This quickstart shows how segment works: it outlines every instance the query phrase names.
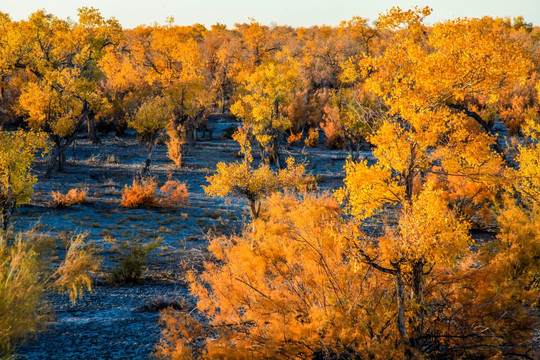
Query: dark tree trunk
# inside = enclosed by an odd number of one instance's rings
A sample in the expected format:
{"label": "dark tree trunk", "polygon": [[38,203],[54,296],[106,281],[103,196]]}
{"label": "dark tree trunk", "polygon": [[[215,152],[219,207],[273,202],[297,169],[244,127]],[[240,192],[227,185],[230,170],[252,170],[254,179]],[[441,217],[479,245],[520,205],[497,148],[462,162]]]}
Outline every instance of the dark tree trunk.
{"label": "dark tree trunk", "polygon": [[76,132],[67,139],[63,141],[58,137],[54,140],[55,146],[55,150],[50,156],[49,164],[46,169],[45,176],[47,179],[51,175],[56,165],[58,170],[59,171],[63,171],[65,163],[66,158],[65,153],[74,141],[76,137]]}
{"label": "dark tree trunk", "polygon": [[99,144],[100,140],[97,134],[96,129],[94,114],[92,114],[90,110],[86,101],[84,101],[83,104],[82,117],[87,121],[88,136],[90,140],[93,144]]}
{"label": "dark tree trunk", "polygon": [[407,334],[405,322],[405,293],[404,284],[402,276],[400,264],[395,264],[394,266],[395,270],[396,288],[397,304],[398,308],[397,313],[397,325],[400,336],[402,339],[406,339]]}
{"label": "dark tree trunk", "polygon": [[483,129],[487,133],[495,136],[495,143],[492,145],[495,150],[501,157],[506,164],[511,167],[515,167],[516,165],[511,159],[507,157],[505,153],[503,148],[500,143],[498,137],[493,130],[493,129],[487,122],[482,119],[482,117],[475,112],[470,110],[466,107],[461,105],[455,104],[450,104],[449,107],[456,110],[460,111],[475,120]]}
{"label": "dark tree trunk", "polygon": [[425,314],[424,305],[424,260],[419,260],[413,264],[413,270],[412,287],[413,299],[415,303],[415,323],[414,334],[411,339],[411,346],[418,348],[421,345],[417,343],[417,339],[421,339],[423,336],[423,322]]}
{"label": "dark tree trunk", "polygon": [[151,163],[151,159],[156,145],[155,143],[156,143],[155,139],[153,139],[150,144],[149,147],[146,160],[145,161],[143,168],[141,172],[143,176],[146,176],[148,174],[150,167]]}

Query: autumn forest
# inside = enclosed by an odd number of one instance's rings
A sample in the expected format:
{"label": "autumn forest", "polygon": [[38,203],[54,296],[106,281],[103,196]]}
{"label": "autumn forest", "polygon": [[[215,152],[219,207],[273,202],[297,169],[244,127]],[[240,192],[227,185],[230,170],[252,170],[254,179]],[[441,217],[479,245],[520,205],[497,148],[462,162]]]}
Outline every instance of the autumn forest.
{"label": "autumn forest", "polygon": [[0,359],[127,358],[200,359],[539,359],[540,351],[540,27],[518,18],[459,18],[431,24],[429,7],[406,10],[394,7],[373,21],[356,16],[336,26],[290,27],[257,23],[178,26],[171,17],[167,23],[126,29],[94,8],[80,8],[76,19],[62,19],[41,9],[20,22],[0,11]]}

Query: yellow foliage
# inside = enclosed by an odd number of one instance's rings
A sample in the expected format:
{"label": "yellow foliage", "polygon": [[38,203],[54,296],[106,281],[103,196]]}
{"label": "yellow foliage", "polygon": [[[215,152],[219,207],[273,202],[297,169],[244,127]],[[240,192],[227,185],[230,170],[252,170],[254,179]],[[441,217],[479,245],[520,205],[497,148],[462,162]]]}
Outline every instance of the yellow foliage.
{"label": "yellow foliage", "polygon": [[412,263],[421,260],[429,264],[443,264],[452,266],[468,252],[468,247],[472,244],[468,232],[469,224],[456,216],[448,207],[442,196],[442,191],[433,189],[429,183],[419,195],[414,197],[411,204],[405,204],[398,221],[397,230],[380,239],[378,246],[380,250],[382,259],[387,259],[388,264],[403,259]]}
{"label": "yellow foliage", "polygon": [[512,184],[521,196],[521,199],[524,203],[537,205],[540,204],[540,145],[536,143],[531,145],[528,147],[524,146],[520,147],[520,151],[517,159],[519,163],[519,169],[512,178],[516,180]]}
{"label": "yellow foliage", "polygon": [[10,247],[0,246],[0,356],[8,354],[13,343],[21,342],[29,334],[34,333],[44,326],[49,317],[44,312],[44,305],[41,301],[45,288],[42,275],[38,270],[39,266],[38,254],[31,250],[19,234],[14,245]]}
{"label": "yellow foliage", "polygon": [[315,147],[318,145],[319,139],[319,132],[317,128],[313,128],[308,131],[308,136],[305,140],[305,145],[309,147]]}
{"label": "yellow foliage", "polygon": [[158,132],[166,128],[173,115],[173,108],[169,99],[159,96],[150,99],[143,103],[138,109],[134,117],[128,121],[128,125],[135,129],[140,136],[147,141],[152,142]]}
{"label": "yellow foliage", "polygon": [[304,191],[313,186],[313,178],[309,176],[305,176],[305,166],[295,164],[294,158],[287,158],[287,168],[275,171],[271,170],[269,165],[265,163],[253,170],[250,163],[246,161],[228,164],[221,162],[217,164],[216,174],[206,178],[210,185],[204,187],[205,192],[211,196],[218,196],[222,197],[231,196],[237,196],[245,199],[249,202],[251,214],[253,218],[258,217],[261,199],[266,195],[274,192],[291,190],[300,191]]}
{"label": "yellow foliage", "polygon": [[243,119],[245,125],[250,127],[262,147],[267,147],[277,134],[291,128],[291,122],[283,113],[282,107],[288,102],[298,80],[299,72],[298,64],[291,58],[286,58],[281,62],[268,62],[260,65],[252,72],[246,70],[239,74],[238,81],[242,84],[244,89],[242,94],[239,98],[231,107],[231,112],[236,116]]}
{"label": "yellow foliage", "polygon": [[345,204],[349,212],[359,220],[363,220],[373,215],[382,209],[385,204],[394,204],[402,202],[405,196],[405,189],[393,175],[391,169],[382,166],[378,164],[369,167],[366,160],[358,162],[348,161],[345,166],[346,176],[344,180],[345,186],[336,192],[336,196],[339,201]]}
{"label": "yellow foliage", "polygon": [[17,233],[10,245],[0,244],[0,356],[10,355],[11,346],[23,342],[29,336],[42,329],[53,317],[44,298],[45,292],[52,288],[68,292],[73,303],[83,293],[85,288],[91,290],[92,281],[91,276],[98,268],[99,260],[85,242],[85,235],[79,235],[72,240],[67,249],[66,256],[60,264],[53,264],[49,246],[43,246],[43,241],[33,232]]}
{"label": "yellow foliage", "polygon": [[73,305],[78,298],[82,296],[85,288],[90,292],[92,289],[92,281],[91,274],[99,270],[99,265],[100,261],[96,256],[92,248],[85,242],[87,234],[80,234],[70,240],[65,258],[61,265],[57,267],[54,276],[56,278],[53,284],[55,288],[68,293]]}
{"label": "yellow foliage", "polygon": [[29,201],[36,181],[36,177],[30,173],[35,157],[40,150],[42,150],[42,155],[46,154],[49,148],[49,144],[44,133],[39,133],[19,131],[11,133],[4,131],[0,131],[0,225],[4,231],[7,227],[10,213],[16,207]]}

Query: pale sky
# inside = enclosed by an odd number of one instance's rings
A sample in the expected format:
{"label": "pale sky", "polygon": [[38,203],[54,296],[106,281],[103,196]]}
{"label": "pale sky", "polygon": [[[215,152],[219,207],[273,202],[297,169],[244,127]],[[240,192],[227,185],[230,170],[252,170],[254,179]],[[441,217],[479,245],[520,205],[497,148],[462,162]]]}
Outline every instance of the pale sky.
{"label": "pale sky", "polygon": [[415,5],[430,6],[435,10],[427,20],[428,23],[459,17],[480,17],[486,15],[497,17],[509,16],[514,17],[522,15],[527,22],[531,22],[535,25],[540,25],[540,0],[426,0],[422,1],[410,0],[248,0],[0,0],[0,11],[10,14],[12,19],[17,20],[23,19],[36,10],[43,9],[59,17],[76,19],[76,9],[83,6],[98,8],[105,18],[114,17],[119,20],[123,27],[129,28],[144,24],[165,23],[166,17],[173,16],[177,25],[188,25],[199,23],[209,26],[218,22],[233,28],[235,23],[249,22],[251,17],[263,24],[272,24],[298,26],[309,26],[319,24],[336,25],[342,20],[347,20],[354,16],[359,16],[373,20],[377,18],[378,14],[394,6],[400,6],[403,10]]}

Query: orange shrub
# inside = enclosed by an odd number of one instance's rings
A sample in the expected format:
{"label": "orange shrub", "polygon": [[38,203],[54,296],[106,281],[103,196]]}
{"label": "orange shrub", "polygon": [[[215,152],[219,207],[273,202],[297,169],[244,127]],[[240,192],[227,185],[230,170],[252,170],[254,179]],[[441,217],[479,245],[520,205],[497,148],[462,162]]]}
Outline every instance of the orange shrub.
{"label": "orange shrub", "polygon": [[176,126],[174,122],[170,122],[167,128],[167,134],[169,138],[166,143],[168,150],[168,154],[169,158],[173,161],[176,167],[182,167],[182,157],[183,147],[187,141],[186,140],[186,133],[185,128],[181,124]]}
{"label": "orange shrub", "polygon": [[89,190],[85,189],[74,188],[69,190],[65,195],[60,192],[52,192],[53,201],[52,202],[53,207],[57,208],[68,207],[73,205],[82,204],[85,202],[88,191]]}
{"label": "orange shrub", "polygon": [[296,134],[295,134],[292,132],[291,132],[287,139],[288,144],[292,144],[293,143],[301,140],[303,133],[304,132],[300,132]]}
{"label": "orange shrub", "polygon": [[156,181],[152,178],[143,179],[137,180],[134,179],[131,188],[127,185],[124,187],[121,202],[121,206],[128,208],[149,208],[157,206],[158,202],[156,198],[156,189],[157,185]]}
{"label": "orange shrub", "polygon": [[339,123],[339,114],[337,109],[327,104],[324,109],[324,117],[325,121],[320,124],[321,128],[322,128],[325,135],[326,143],[327,147],[334,149],[341,149],[345,148],[345,135],[343,129]]}
{"label": "orange shrub", "polygon": [[159,204],[164,207],[169,207],[186,206],[188,203],[188,199],[189,197],[187,189],[186,184],[176,180],[169,180],[160,188],[161,196],[159,200]]}
{"label": "orange shrub", "polygon": [[121,206],[128,208],[141,208],[164,207],[169,207],[186,206],[188,202],[188,193],[186,185],[176,180],[169,180],[158,190],[158,185],[154,178],[145,178],[138,180],[134,180],[131,187],[127,185],[124,188],[122,196]]}

